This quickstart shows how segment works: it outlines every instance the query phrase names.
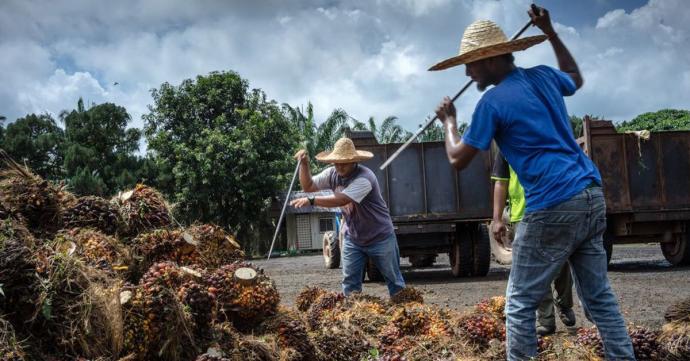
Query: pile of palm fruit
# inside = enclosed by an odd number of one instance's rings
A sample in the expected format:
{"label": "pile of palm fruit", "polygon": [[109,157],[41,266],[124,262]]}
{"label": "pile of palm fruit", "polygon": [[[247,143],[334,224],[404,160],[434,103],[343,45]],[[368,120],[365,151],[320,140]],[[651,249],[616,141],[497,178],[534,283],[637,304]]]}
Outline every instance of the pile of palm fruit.
{"label": "pile of palm fruit", "polygon": [[[365,294],[345,295],[317,287],[307,287],[298,295],[292,308],[283,306],[275,285],[268,275],[247,260],[234,236],[217,225],[197,224],[183,227],[175,223],[165,200],[158,191],[142,184],[109,200],[97,197],[75,197],[62,186],[44,180],[0,152],[1,167],[0,177],[0,360],[172,360],[209,361],[270,360],[293,361],[357,360],[378,361],[411,360],[505,360],[505,297],[487,298],[465,313],[426,304],[420,291],[409,287],[388,300]],[[629,329],[638,360],[690,360],[690,299],[670,307],[665,316],[668,322],[660,331],[632,325]],[[603,360],[603,346],[596,328],[581,328],[576,337],[539,337],[539,360]]]}

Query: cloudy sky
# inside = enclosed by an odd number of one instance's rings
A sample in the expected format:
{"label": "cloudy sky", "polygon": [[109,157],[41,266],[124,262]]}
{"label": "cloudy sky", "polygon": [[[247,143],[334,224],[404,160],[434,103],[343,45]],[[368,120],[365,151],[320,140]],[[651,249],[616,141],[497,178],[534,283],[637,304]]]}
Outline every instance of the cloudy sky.
{"label": "cloudy sky", "polygon": [[[233,0],[68,1],[6,0],[0,1],[0,113],[12,121],[31,112],[58,114],[62,109],[73,109],[80,96],[89,104],[111,102],[124,106],[133,117],[132,126],[142,127],[141,116],[152,102],[149,91],[166,81],[175,85],[188,78],[218,70],[234,70],[249,81],[252,88],[262,88],[271,99],[297,107],[312,102],[320,122],[335,108],[342,108],[359,120],[397,116],[404,127],[414,131],[444,95],[453,95],[466,80],[463,66],[440,72],[425,71],[432,64],[457,53],[462,32],[469,23],[480,18],[494,20],[509,36],[528,20],[526,12],[530,2],[521,0],[364,0],[360,1],[316,0],[287,1],[281,0],[249,1]],[[539,4],[550,9],[556,29],[578,62],[585,79],[585,87],[566,102],[572,115],[592,114],[615,120],[628,120],[641,113],[666,108],[690,109],[690,8],[684,0],[600,0],[574,1],[544,0]],[[557,66],[548,42],[516,54],[517,64],[524,67],[545,64]],[[457,102],[461,121],[469,119],[480,94],[474,87]],[[526,34],[537,34],[536,28]]]}

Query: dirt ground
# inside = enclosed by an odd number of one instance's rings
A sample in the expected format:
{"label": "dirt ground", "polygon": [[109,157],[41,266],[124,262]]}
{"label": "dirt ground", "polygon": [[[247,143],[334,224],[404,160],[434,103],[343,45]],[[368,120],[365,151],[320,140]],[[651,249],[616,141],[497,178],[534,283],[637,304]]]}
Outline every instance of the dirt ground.
{"label": "dirt ground", "polygon": [[[690,267],[674,268],[664,258],[657,244],[615,245],[609,272],[609,276],[627,322],[658,328],[663,324],[663,313],[669,305],[684,298],[690,297]],[[402,262],[402,271],[407,284],[424,292],[425,302],[461,311],[467,310],[484,298],[504,294],[510,267],[492,263],[489,276],[478,278],[456,278],[451,275],[447,255],[440,255],[433,267],[422,269],[413,269],[405,258]],[[259,266],[276,282],[283,304],[292,306],[296,296],[306,285],[317,286],[333,290],[340,290],[341,269],[325,269],[321,254],[295,257],[275,258],[269,261],[261,260],[253,261]],[[384,284],[367,282],[364,286],[364,293],[387,297],[387,291]],[[575,300],[575,307],[578,318],[577,326],[592,326],[584,317],[581,306]],[[559,322],[559,328],[564,327]]]}

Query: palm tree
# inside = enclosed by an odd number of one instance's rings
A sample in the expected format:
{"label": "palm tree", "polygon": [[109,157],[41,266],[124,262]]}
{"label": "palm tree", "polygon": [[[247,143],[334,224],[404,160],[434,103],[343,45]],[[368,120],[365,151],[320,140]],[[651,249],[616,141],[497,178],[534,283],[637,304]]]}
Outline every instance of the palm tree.
{"label": "palm tree", "polygon": [[400,125],[396,124],[398,118],[394,116],[389,116],[383,120],[380,126],[378,126],[373,116],[369,118],[366,124],[361,122],[356,121],[353,127],[356,130],[368,130],[372,132],[376,138],[378,142],[382,144],[403,142],[413,134],[403,129]]}

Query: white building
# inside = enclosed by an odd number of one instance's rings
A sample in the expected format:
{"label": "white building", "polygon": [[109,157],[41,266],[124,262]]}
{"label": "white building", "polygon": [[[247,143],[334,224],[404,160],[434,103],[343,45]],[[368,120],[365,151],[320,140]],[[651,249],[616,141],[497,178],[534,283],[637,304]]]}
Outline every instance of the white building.
{"label": "white building", "polygon": [[[288,205],[285,216],[287,236],[287,248],[301,251],[308,250],[322,250],[322,246],[323,236],[325,232],[337,230],[336,214],[340,210],[336,208],[311,207],[295,208]],[[291,200],[302,197],[306,197],[309,193],[299,192],[293,192],[290,197]],[[331,195],[331,191],[323,192],[311,193],[315,196]]]}

